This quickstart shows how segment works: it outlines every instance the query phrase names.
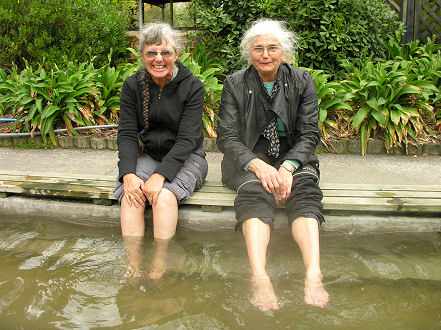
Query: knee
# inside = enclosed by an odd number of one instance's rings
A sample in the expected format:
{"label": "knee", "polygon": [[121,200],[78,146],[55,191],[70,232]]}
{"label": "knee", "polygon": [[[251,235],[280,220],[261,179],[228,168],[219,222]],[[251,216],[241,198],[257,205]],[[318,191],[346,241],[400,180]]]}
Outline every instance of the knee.
{"label": "knee", "polygon": [[175,195],[170,190],[166,189],[162,189],[161,192],[158,197],[157,206],[161,207],[162,208],[169,208],[177,205],[177,199]]}

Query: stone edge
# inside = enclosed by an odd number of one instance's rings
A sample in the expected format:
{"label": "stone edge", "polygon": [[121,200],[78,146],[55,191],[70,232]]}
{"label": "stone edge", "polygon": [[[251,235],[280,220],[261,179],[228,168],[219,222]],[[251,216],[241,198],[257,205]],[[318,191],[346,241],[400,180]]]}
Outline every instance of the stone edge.
{"label": "stone edge", "polygon": [[[11,196],[0,199],[0,216],[9,216],[24,215],[32,217],[42,217],[74,224],[93,227],[99,227],[120,226],[120,207],[117,203],[110,206],[104,206],[87,203],[79,203],[75,201],[66,201],[43,199],[18,196]],[[437,217],[425,217],[405,215],[355,214],[345,216],[326,214],[326,221],[322,227],[322,234],[345,233],[351,234],[358,233],[417,232],[439,232],[441,228],[441,219]],[[184,205],[179,208],[179,224],[183,226],[201,230],[228,228],[234,231],[235,219],[233,208],[227,208],[220,213],[202,212],[200,208],[189,205]],[[276,210],[275,230],[286,230],[287,220],[286,215],[280,210]],[[151,211],[147,211],[146,220],[151,221],[152,217]]]}
{"label": "stone edge", "polygon": [[[68,149],[78,149],[117,150],[118,148],[116,138],[101,138],[85,136],[60,136],[56,137],[57,147]],[[320,154],[325,153],[348,154],[361,154],[361,141],[354,139],[348,139],[346,140],[340,140],[328,141],[327,146],[321,141],[315,153]],[[0,147],[15,147],[34,148],[45,147],[41,136],[33,137],[19,137],[0,137]],[[441,156],[441,143],[420,143],[415,145],[408,145],[408,149],[407,154],[413,156]],[[387,154],[383,141],[375,140],[368,140],[367,154]],[[212,138],[204,138],[204,148],[206,152],[219,152],[216,144],[216,140]],[[393,147],[388,154],[396,155],[406,155],[406,149],[403,147]]]}

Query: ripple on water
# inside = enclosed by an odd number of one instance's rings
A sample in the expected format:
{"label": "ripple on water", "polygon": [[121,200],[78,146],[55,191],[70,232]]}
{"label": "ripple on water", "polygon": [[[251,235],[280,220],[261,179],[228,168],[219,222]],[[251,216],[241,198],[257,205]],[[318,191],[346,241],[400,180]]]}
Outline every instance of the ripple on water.
{"label": "ripple on water", "polygon": [[0,233],[0,250],[9,250],[13,249],[21,244],[26,241],[30,240],[39,235],[39,233],[34,231],[26,232],[11,230],[5,230],[1,232]]}

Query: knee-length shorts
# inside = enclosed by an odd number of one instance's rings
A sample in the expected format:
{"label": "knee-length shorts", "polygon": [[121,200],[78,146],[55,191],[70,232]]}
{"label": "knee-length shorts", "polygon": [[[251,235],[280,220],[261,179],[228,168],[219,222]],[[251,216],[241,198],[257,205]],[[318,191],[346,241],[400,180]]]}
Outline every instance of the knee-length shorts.
{"label": "knee-length shorts", "polygon": [[[201,188],[204,182],[208,172],[208,165],[206,159],[195,153],[192,153],[189,158],[185,161],[183,165],[171,182],[165,180],[163,188],[164,188],[172,192],[176,197],[179,204],[191,197],[194,191]],[[146,153],[137,157],[136,175],[145,182],[154,174],[159,163]],[[115,197],[121,204],[121,200],[124,194],[124,188],[123,183],[117,181],[117,185],[113,192]]]}
{"label": "knee-length shorts", "polygon": [[[230,178],[225,184],[238,192],[234,204],[237,222],[236,230],[241,230],[242,223],[251,218],[257,218],[273,227],[274,222],[276,203],[274,196],[266,191],[263,187],[261,182],[253,172],[243,170]],[[303,165],[296,170],[293,175],[293,180],[291,193],[285,204],[286,211],[288,218],[288,223],[291,227],[292,222],[299,217],[316,218],[319,226],[325,221],[322,213],[323,209],[322,199],[323,194],[319,184],[320,175],[318,162]]]}

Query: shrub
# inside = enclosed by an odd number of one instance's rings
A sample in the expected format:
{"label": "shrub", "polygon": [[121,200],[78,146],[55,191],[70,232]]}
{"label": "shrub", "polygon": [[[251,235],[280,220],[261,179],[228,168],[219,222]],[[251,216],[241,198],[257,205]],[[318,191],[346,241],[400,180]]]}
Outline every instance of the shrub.
{"label": "shrub", "polygon": [[431,95],[438,89],[429,82],[420,79],[410,72],[411,68],[406,61],[391,61],[375,63],[367,58],[365,65],[360,68],[355,67],[353,63],[346,61],[344,65],[348,73],[348,78],[342,82],[350,94],[355,110],[351,126],[360,133],[362,144],[362,154],[366,154],[367,146],[367,141],[373,131],[378,129],[383,133],[386,149],[390,150],[393,146],[403,144],[407,148],[410,136],[413,140],[423,139],[434,133],[424,118],[426,114],[433,114],[433,107],[427,103]]}
{"label": "shrub", "polygon": [[262,17],[266,17],[286,21],[290,26],[301,38],[300,48],[298,54],[298,63],[302,66],[321,70],[333,74],[343,72],[342,61],[346,59],[358,63],[366,56],[384,56],[385,52],[383,41],[400,26],[398,17],[383,0],[276,0],[268,1],[264,0],[252,1],[239,0],[235,1],[228,0],[193,0],[191,10],[195,19],[196,27],[204,31],[209,49],[216,50],[217,56],[222,60],[221,64],[231,73],[239,69],[243,64],[239,62],[239,45],[241,36],[250,22]]}
{"label": "shrub", "polygon": [[322,140],[324,144],[327,144],[328,134],[327,127],[338,128],[338,120],[352,109],[346,102],[350,99],[351,94],[344,89],[340,82],[330,80],[330,75],[325,73],[321,70],[309,70],[315,84],[318,99],[319,117],[319,127],[322,133]]}
{"label": "shrub", "polygon": [[124,11],[119,9],[115,1],[89,0],[0,0],[0,61],[0,66],[12,68],[12,63],[16,63],[20,69],[25,69],[25,60],[32,65],[36,63],[41,63],[44,57],[46,65],[60,63],[64,59],[80,61],[87,61],[96,56],[96,65],[103,66],[107,61],[107,54],[113,48],[113,64],[119,63],[125,60],[125,53],[127,45],[125,35],[128,25],[128,19]]}

